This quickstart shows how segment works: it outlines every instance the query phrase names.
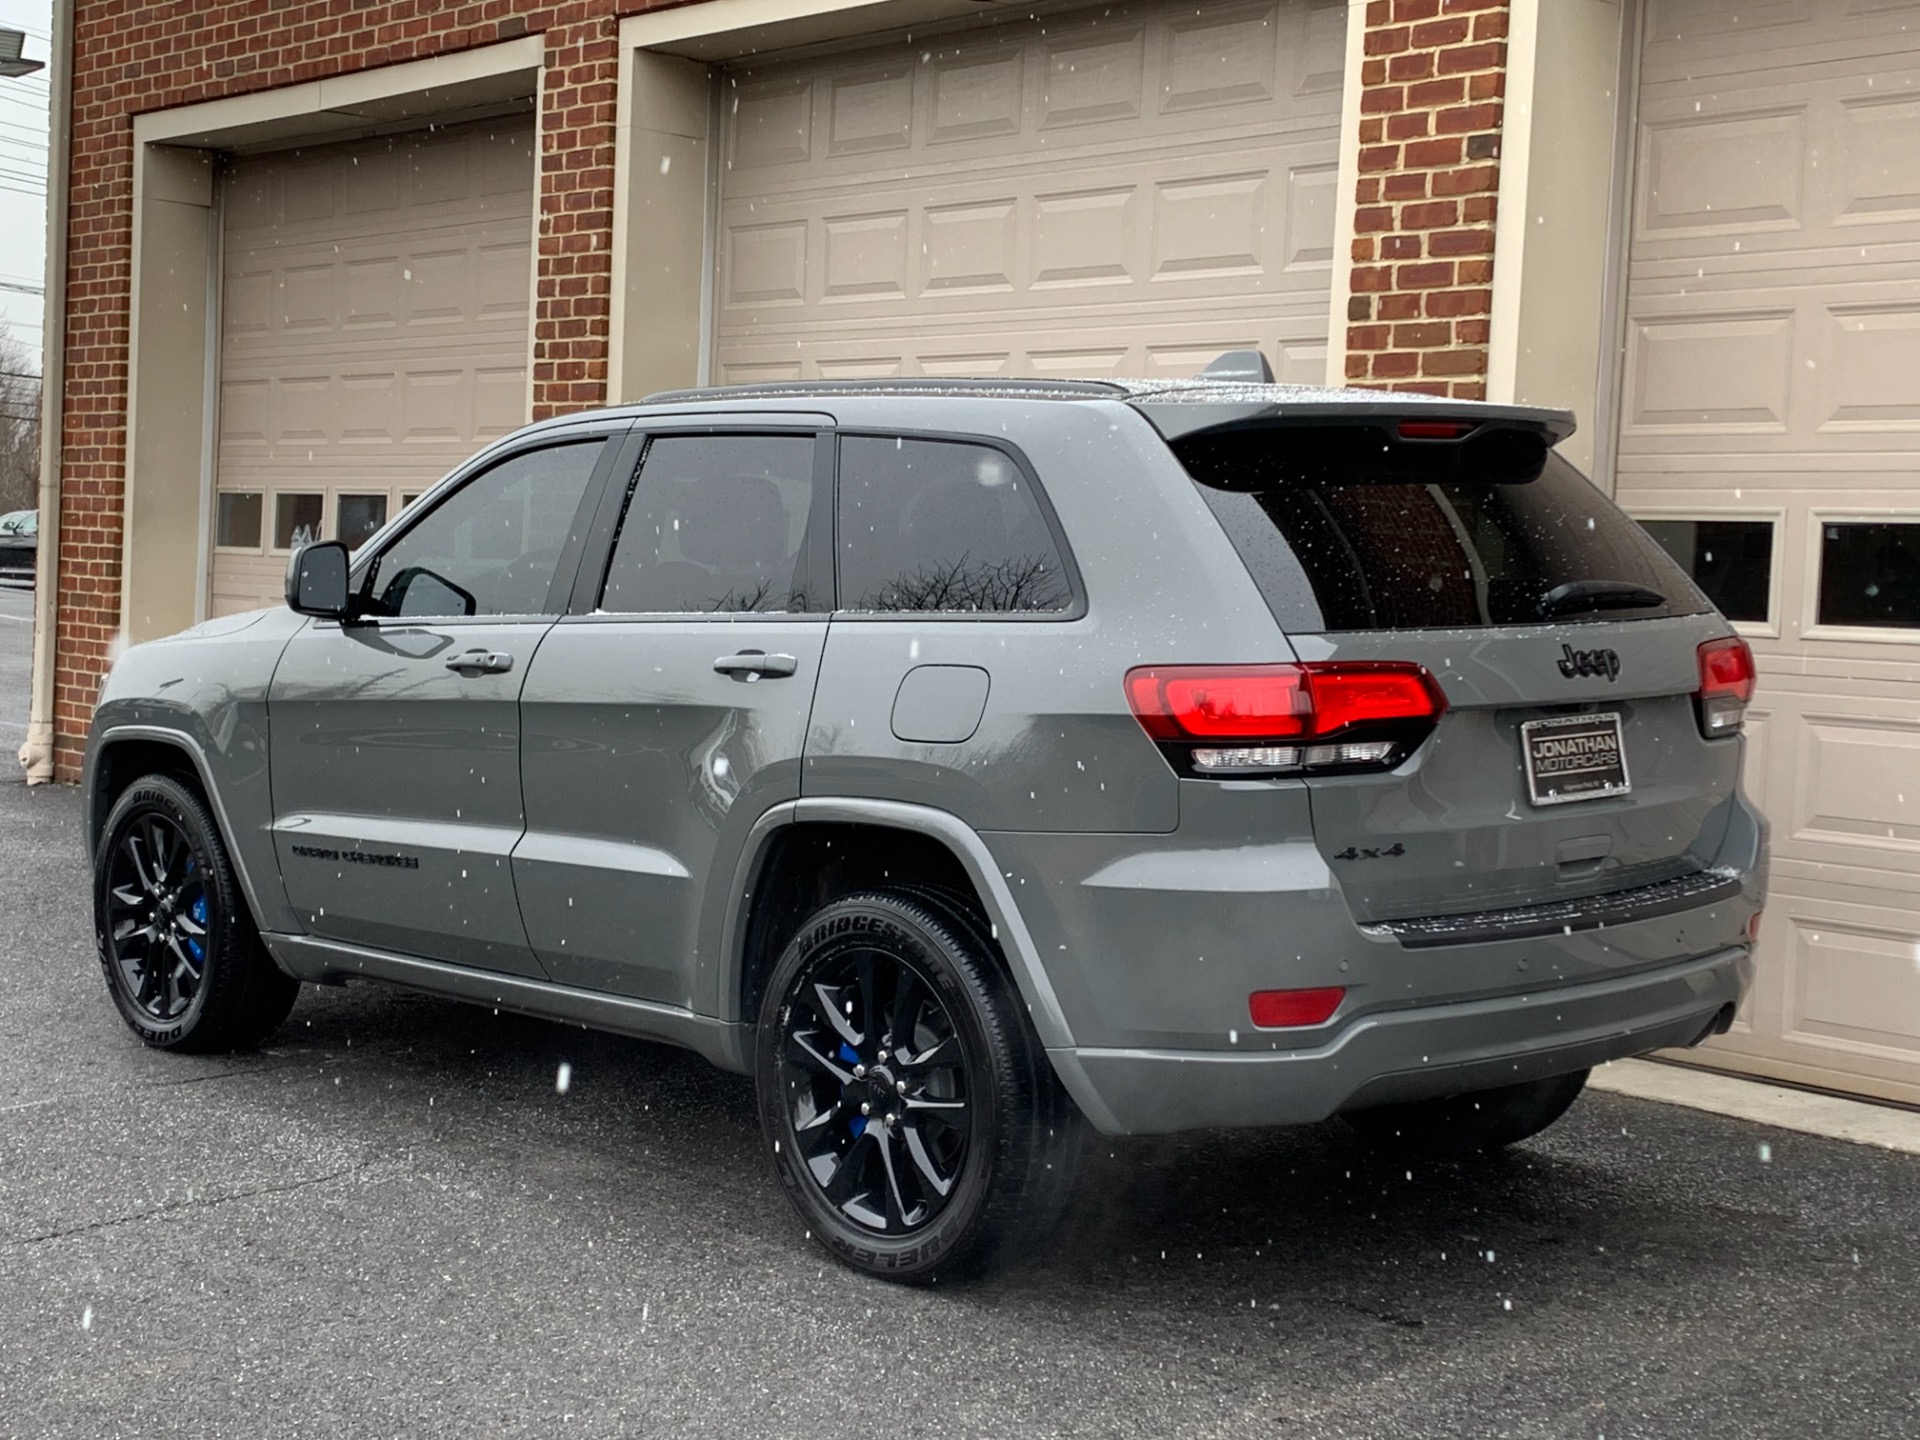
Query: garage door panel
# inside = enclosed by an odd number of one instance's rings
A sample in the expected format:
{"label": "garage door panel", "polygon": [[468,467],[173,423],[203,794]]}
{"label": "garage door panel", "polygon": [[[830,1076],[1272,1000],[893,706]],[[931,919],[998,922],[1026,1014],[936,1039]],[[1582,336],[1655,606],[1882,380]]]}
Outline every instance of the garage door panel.
{"label": "garage door panel", "polygon": [[[1920,1100],[1920,664],[1920,628],[1838,629],[1817,624],[1829,524],[1920,519],[1920,34],[1920,0],[1822,5],[1740,0],[1655,0],[1643,58],[1617,483],[1620,498],[1634,512],[1775,519],[1772,631],[1754,636],[1761,680],[1749,741],[1749,787],[1773,822],[1773,890],[1744,1029],[1709,1048],[1734,1069]],[[1880,594],[1873,560],[1858,560],[1840,595]]]}
{"label": "garage door panel", "polygon": [[259,532],[247,546],[216,545],[211,590],[216,614],[277,600],[287,552],[274,546],[280,496],[307,522],[318,512],[319,534],[335,534],[341,495],[382,497],[389,516],[485,442],[525,422],[532,227],[532,124],[525,118],[234,161],[223,180],[224,274],[217,486],[222,491],[258,495]]}
{"label": "garage door panel", "polygon": [[1235,156],[1236,166],[1211,169],[1180,156],[1141,166],[1129,183],[1115,184],[1110,169],[1093,185],[1051,170],[1005,179],[1030,184],[1025,193],[980,182],[911,185],[884,181],[853,191],[784,202],[727,200],[722,206],[717,325],[722,352],[787,327],[800,339],[845,310],[865,326],[911,317],[923,323],[955,317],[977,329],[984,314],[1008,319],[1054,306],[1063,325],[1106,309],[1117,319],[1151,310],[1229,300],[1316,316],[1315,335],[1324,342],[1332,253],[1333,168],[1294,149]]}

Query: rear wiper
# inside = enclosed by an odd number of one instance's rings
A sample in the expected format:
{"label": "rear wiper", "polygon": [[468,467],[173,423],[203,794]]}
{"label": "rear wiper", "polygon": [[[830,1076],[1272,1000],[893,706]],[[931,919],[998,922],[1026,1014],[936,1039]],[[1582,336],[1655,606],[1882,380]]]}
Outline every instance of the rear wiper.
{"label": "rear wiper", "polygon": [[1666,604],[1666,596],[1643,586],[1623,581],[1594,580],[1565,583],[1550,590],[1539,599],[1537,606],[1539,614],[1544,617],[1605,610],[1649,608]]}

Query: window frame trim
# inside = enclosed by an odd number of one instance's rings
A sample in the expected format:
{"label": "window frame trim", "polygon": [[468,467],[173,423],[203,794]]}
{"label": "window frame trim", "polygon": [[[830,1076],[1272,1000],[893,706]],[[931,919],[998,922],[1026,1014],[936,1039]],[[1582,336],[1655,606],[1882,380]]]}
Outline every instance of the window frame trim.
{"label": "window frame trim", "polygon": [[1789,514],[1785,507],[1744,506],[1721,509],[1696,504],[1674,506],[1652,505],[1620,506],[1624,513],[1637,524],[1647,521],[1681,521],[1698,523],[1724,521],[1766,522],[1771,526],[1773,541],[1769,566],[1767,618],[1763,621],[1726,620],[1742,638],[1780,639],[1785,590],[1785,559],[1789,541]]}
{"label": "window frame trim", "polygon": [[[1082,575],[1055,508],[1031,461],[1017,444],[1003,437],[969,431],[863,425],[837,428],[834,434],[832,500],[832,581],[834,604],[833,623],[897,623],[903,620],[954,623],[965,622],[1072,623],[1086,619],[1090,609]],[[847,439],[897,439],[977,445],[996,451],[1012,462],[1034,495],[1069,587],[1070,603],[1062,609],[1042,611],[993,611],[849,610],[841,604],[841,545],[840,522],[841,442]]]}

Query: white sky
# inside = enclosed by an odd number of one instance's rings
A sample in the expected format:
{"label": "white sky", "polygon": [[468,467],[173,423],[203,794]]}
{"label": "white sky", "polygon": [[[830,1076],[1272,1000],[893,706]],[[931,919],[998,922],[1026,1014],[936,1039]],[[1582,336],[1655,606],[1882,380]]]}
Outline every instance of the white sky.
{"label": "white sky", "polygon": [[[38,289],[44,282],[45,200],[48,147],[48,70],[17,79],[0,78],[0,316],[8,320],[15,339],[36,353],[42,342],[43,301],[40,296],[5,287],[24,285]],[[51,0],[0,0],[0,27],[26,31],[25,58],[49,59]]]}

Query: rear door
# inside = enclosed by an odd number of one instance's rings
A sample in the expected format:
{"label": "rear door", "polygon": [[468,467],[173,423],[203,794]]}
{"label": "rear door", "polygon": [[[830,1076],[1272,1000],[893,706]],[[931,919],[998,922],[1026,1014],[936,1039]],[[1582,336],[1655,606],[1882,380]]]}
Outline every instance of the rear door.
{"label": "rear door", "polygon": [[[1739,770],[1739,738],[1704,738],[1695,710],[1700,644],[1728,630],[1684,574],[1596,489],[1556,455],[1535,478],[1487,479],[1508,473],[1498,462],[1481,469],[1450,440],[1387,441],[1408,463],[1371,466],[1322,434],[1269,426],[1173,442],[1304,661],[1417,661],[1436,677],[1449,705],[1430,740],[1396,771],[1309,777],[1316,839],[1359,921],[1439,916],[1570,899],[1679,878],[1711,865],[1725,833]],[[1337,462],[1316,467],[1301,458],[1322,445]]]}
{"label": "rear door", "polygon": [[523,829],[518,700],[536,653],[569,591],[611,439],[604,428],[544,437],[488,465],[432,504],[360,570],[371,614],[351,624],[312,621],[288,643],[269,694],[275,841],[288,900],[311,934],[484,969],[540,975],[521,923],[507,860]]}
{"label": "rear door", "polygon": [[522,704],[527,833],[513,854],[513,875],[532,948],[557,982],[698,1010],[713,978],[697,951],[702,906],[729,899],[734,867],[759,816],[800,793],[800,760],[831,607],[831,449],[822,417],[776,417],[760,424],[730,417],[728,429],[655,430],[629,483],[609,490],[600,554],[611,557],[582,576],[571,613],[553,627],[531,669]]}

